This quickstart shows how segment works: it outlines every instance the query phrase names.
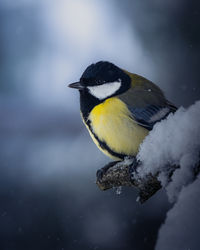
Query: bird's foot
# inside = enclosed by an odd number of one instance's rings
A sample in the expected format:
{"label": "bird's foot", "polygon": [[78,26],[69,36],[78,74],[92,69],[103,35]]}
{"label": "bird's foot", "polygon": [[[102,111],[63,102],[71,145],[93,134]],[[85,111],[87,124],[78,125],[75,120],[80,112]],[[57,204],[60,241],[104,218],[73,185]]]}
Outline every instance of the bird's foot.
{"label": "bird's foot", "polygon": [[138,161],[136,157],[127,157],[127,159],[125,160],[130,161],[130,164],[126,164],[129,165],[129,173],[131,178],[132,178],[136,177],[134,176],[138,174],[137,171],[138,166],[140,165],[140,161]]}
{"label": "bird's foot", "polygon": [[107,171],[107,170],[115,165],[121,161],[114,161],[112,162],[111,162],[107,164],[102,168],[98,170],[97,170],[96,174],[97,180],[97,182],[101,182],[103,176]]}
{"label": "bird's foot", "polygon": [[97,178],[97,182],[101,182],[103,177],[108,170],[110,168],[116,165],[117,167],[121,167],[122,166],[127,165],[129,169],[129,173],[131,177],[137,173],[137,168],[139,164],[139,161],[135,158],[137,157],[130,156],[132,157],[129,156],[125,157],[123,161],[114,161],[107,164],[102,168],[98,170],[97,170],[96,174]]}

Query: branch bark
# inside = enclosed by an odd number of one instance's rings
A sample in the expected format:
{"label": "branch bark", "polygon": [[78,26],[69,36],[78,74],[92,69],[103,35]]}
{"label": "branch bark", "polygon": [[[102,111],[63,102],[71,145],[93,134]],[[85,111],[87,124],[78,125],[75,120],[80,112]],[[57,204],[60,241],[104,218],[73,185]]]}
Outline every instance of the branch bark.
{"label": "branch bark", "polygon": [[159,180],[158,181],[157,176],[155,176],[149,175],[144,178],[139,177],[137,174],[136,168],[134,171],[132,165],[121,162],[122,163],[117,163],[112,167],[110,167],[107,171],[103,173],[101,179],[97,178],[96,183],[98,187],[102,190],[107,190],[114,187],[127,186],[132,187],[136,187],[139,191],[139,195],[137,200],[141,203],[143,203],[147,200],[153,195],[161,188],[161,184]]}

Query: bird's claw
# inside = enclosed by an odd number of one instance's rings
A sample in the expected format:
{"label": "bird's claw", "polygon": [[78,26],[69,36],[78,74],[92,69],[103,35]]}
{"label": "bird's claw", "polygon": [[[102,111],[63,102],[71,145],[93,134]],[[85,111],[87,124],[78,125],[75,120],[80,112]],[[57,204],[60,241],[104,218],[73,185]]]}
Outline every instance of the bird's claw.
{"label": "bird's claw", "polygon": [[117,164],[121,164],[123,165],[124,163],[129,166],[129,170],[130,176],[134,175],[136,172],[136,170],[139,164],[139,161],[135,158],[137,157],[127,157],[123,160],[125,161],[114,161],[107,164],[102,168],[98,170],[97,170],[96,174],[97,180],[97,182],[102,182],[102,179],[105,174],[108,170],[110,168]]}
{"label": "bird's claw", "polygon": [[137,175],[137,169],[140,164],[140,161],[136,159],[138,158],[134,157],[132,158],[132,162],[129,166],[129,173],[131,177],[131,178],[135,176],[136,173]]}

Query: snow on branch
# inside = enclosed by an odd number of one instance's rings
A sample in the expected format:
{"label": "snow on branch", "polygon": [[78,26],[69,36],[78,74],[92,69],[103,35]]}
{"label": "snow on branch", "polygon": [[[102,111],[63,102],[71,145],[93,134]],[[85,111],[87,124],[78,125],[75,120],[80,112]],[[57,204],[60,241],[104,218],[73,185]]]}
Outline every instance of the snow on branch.
{"label": "snow on branch", "polygon": [[133,186],[139,188],[139,194],[140,202],[143,202],[149,198],[158,190],[162,187],[166,189],[169,200],[175,202],[183,186],[186,186],[194,180],[200,171],[199,167],[200,145],[200,100],[193,105],[187,109],[180,107],[176,113],[170,115],[164,120],[156,124],[152,130],[141,145],[137,158],[138,165],[136,168],[135,164],[130,164],[125,161],[117,164],[107,170],[102,176],[101,180],[97,180],[97,185],[103,190],[118,186]]}

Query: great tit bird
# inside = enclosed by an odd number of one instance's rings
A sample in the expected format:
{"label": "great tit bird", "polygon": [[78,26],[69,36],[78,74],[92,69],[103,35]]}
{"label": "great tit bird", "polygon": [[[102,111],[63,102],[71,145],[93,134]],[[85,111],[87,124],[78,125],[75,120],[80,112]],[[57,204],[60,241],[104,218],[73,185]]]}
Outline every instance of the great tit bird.
{"label": "great tit bird", "polygon": [[78,89],[80,93],[80,108],[83,121],[95,143],[101,151],[113,159],[122,161],[126,157],[134,157],[137,155],[140,145],[153,127],[155,123],[167,117],[168,113],[176,111],[176,107],[166,99],[160,88],[150,81],[139,75],[131,73],[118,67],[110,62],[100,61],[87,67],[81,76],[80,81],[69,85],[72,88]]}

